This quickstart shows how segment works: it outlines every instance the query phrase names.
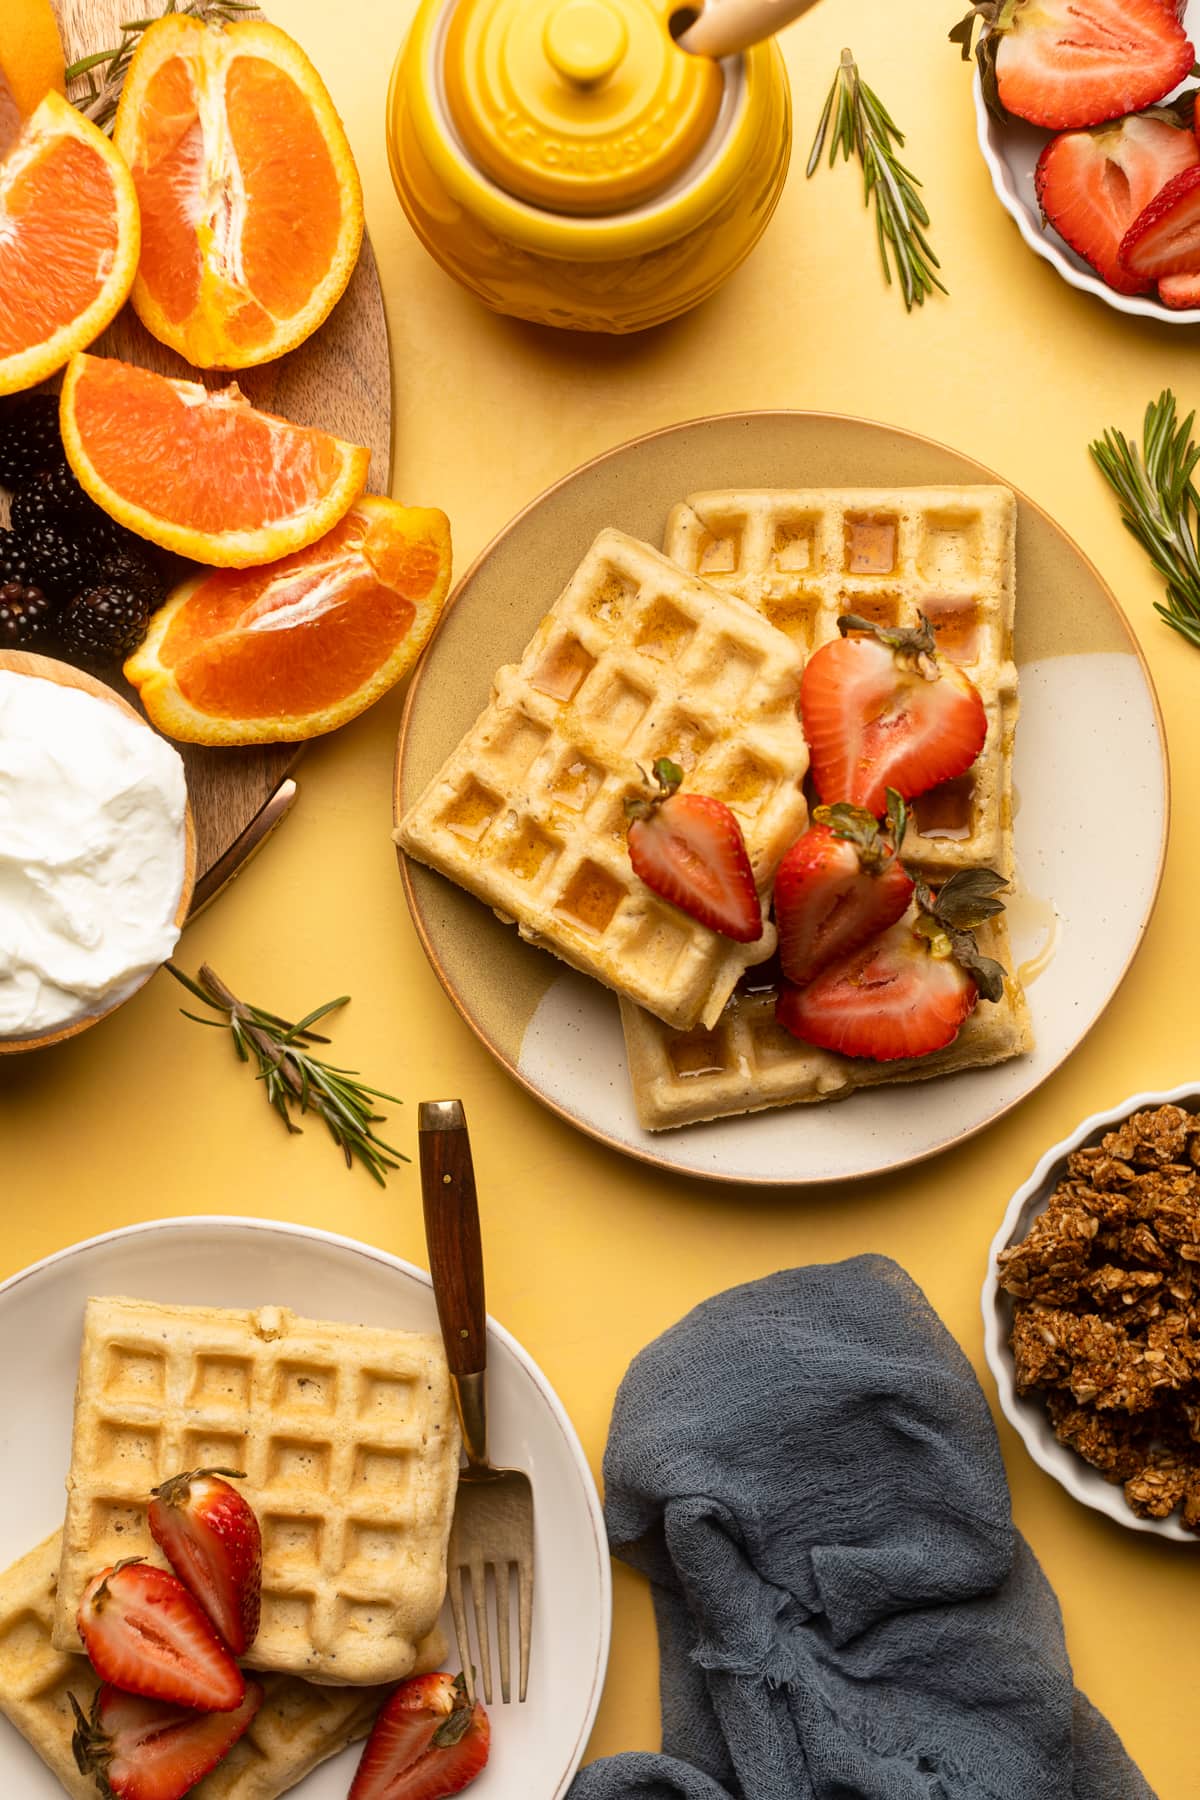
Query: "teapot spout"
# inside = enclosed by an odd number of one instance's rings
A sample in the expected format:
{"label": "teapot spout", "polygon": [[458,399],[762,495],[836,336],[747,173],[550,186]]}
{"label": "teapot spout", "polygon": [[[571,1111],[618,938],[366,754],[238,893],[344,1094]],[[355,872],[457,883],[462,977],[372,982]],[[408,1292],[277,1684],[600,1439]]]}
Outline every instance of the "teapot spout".
{"label": "teapot spout", "polygon": [[692,12],[696,15],[682,30],[675,33],[679,47],[691,54],[717,59],[738,53],[770,37],[808,10],[816,0],[702,0],[702,4],[693,8],[680,8],[682,12]]}

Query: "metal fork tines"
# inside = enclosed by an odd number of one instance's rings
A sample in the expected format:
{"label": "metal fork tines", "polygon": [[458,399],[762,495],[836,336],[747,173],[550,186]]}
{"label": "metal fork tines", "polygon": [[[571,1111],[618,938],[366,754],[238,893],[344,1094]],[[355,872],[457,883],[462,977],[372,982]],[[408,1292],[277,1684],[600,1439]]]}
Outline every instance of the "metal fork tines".
{"label": "metal fork tines", "polygon": [[449,1592],[460,1658],[473,1694],[474,1659],[471,1652],[467,1589],[474,1617],[484,1698],[489,1705],[493,1695],[489,1591],[494,1602],[501,1698],[504,1703],[511,1701],[511,1589],[516,1587],[519,1660],[519,1700],[526,1700],[532,1630],[533,1571],[533,1499],[529,1478],[519,1471],[492,1470],[485,1474],[466,1471],[460,1481],[449,1551]]}
{"label": "metal fork tines", "polygon": [[419,1141],[426,1230],[435,1297],[460,1419],[467,1465],[461,1475],[448,1555],[450,1597],[462,1667],[473,1698],[475,1690],[475,1659],[471,1648],[467,1592],[474,1617],[485,1702],[493,1699],[489,1589],[494,1603],[502,1702],[511,1701],[511,1588],[515,1579],[517,1595],[520,1701],[526,1700],[532,1635],[534,1571],[534,1504],[530,1478],[523,1471],[494,1467],[488,1458],[486,1376],[487,1342],[482,1247],[470,1145],[461,1101],[423,1102],[419,1110]]}

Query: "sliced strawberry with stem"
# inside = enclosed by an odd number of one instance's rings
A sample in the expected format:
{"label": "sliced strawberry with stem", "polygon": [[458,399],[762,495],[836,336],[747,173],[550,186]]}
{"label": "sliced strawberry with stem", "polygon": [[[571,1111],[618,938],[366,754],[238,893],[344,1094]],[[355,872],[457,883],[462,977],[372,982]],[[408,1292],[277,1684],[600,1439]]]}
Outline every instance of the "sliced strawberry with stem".
{"label": "sliced strawberry with stem", "polygon": [[264,1690],[256,1681],[248,1681],[241,1705],[231,1712],[202,1712],[131,1694],[105,1683],[97,1690],[90,1713],[86,1715],[73,1694],[68,1695],[75,1719],[72,1749],[81,1774],[94,1776],[102,1794],[118,1800],[179,1800],[226,1756],[246,1731],[263,1704]]}
{"label": "sliced strawberry with stem", "polygon": [[1152,284],[1149,277],[1134,275],[1121,264],[1118,253],[1124,236],[1140,213],[1175,175],[1200,164],[1200,145],[1182,118],[1171,109],[1160,109],[1094,129],[1062,133],[1047,144],[1038,160],[1035,179],[1038,200],[1045,218],[1073,250],[1086,259],[1109,286],[1122,293],[1148,292]]}
{"label": "sliced strawberry with stem", "polygon": [[1165,96],[1188,74],[1195,60],[1193,47],[1173,8],[1164,0],[977,0],[967,17],[951,34],[968,57],[975,19],[982,19],[986,28],[979,42],[977,55],[988,104],[1050,129],[1093,125],[1144,109]]}
{"label": "sliced strawberry with stem", "polygon": [[666,757],[657,759],[652,770],[658,788],[626,799],[629,856],[635,873],[648,887],[712,930],[739,942],[755,942],[763,936],[762,912],[741,827],[729,807],[712,796],[679,791],[684,772]]}
{"label": "sliced strawberry with stem", "polygon": [[790,848],[778,866],[774,888],[774,908],[782,970],[786,980],[800,985],[812,979],[822,967],[871,939],[902,917],[910,902],[915,885],[898,858],[906,821],[904,802],[893,788],[887,794],[889,826],[885,831],[870,812],[843,803],[814,809],[812,825]]}
{"label": "sliced strawberry with stem", "polygon": [[1119,248],[1119,261],[1131,277],[1151,281],[1178,274],[1200,272],[1200,165],[1182,170],[1143,208],[1126,231]]}
{"label": "sliced strawberry with stem", "polygon": [[776,1003],[776,1021],[797,1038],[840,1054],[885,1061],[928,1055],[951,1043],[980,998],[995,1002],[1003,996],[1005,975],[999,963],[980,954],[971,928],[1003,909],[994,893],[1007,884],[995,871],[979,869],[958,872],[935,897],[922,881],[917,883],[917,917],[903,920],[866,945],[826,967],[806,987],[783,986]]}
{"label": "sliced strawberry with stem", "polygon": [[209,1711],[231,1711],[241,1705],[246,1687],[242,1674],[202,1608],[176,1576],[135,1558],[105,1569],[87,1584],[79,1605],[77,1623],[88,1656],[101,1679],[129,1692]]}
{"label": "sliced strawberry with stem", "polygon": [[490,1721],[481,1703],[470,1701],[464,1679],[443,1672],[417,1677],[401,1684],[389,1697],[378,1716],[349,1791],[348,1800],[439,1800],[458,1793],[477,1777],[487,1763],[490,1747]]}
{"label": "sliced strawberry with stem", "polygon": [[855,615],[844,615],[837,620],[842,636],[823,645],[808,661],[801,680],[800,711],[811,757],[811,772],[821,799],[830,804],[842,801],[882,816],[889,786],[907,800],[965,772],[977,758],[986,737],[987,719],[980,695],[962,668],[935,655],[935,637],[923,614],[918,627],[883,627]]}
{"label": "sliced strawberry with stem", "polygon": [[206,1469],[181,1473],[154,1488],[147,1515],[150,1532],[178,1576],[205,1609],[227,1646],[236,1655],[243,1655],[257,1635],[261,1609],[262,1538],[258,1520],[250,1504],[229,1482],[246,1479],[241,1471]]}

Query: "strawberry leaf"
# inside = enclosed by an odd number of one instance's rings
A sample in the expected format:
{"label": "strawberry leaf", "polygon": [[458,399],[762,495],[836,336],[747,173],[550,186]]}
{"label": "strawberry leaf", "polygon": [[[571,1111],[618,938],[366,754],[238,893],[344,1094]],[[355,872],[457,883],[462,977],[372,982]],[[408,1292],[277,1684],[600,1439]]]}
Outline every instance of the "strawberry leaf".
{"label": "strawberry leaf", "polygon": [[918,660],[922,657],[932,657],[936,652],[936,640],[927,618],[920,613],[918,626],[885,626],[855,614],[839,615],[837,622],[840,633],[844,637],[852,631],[869,634],[902,656],[910,656]]}

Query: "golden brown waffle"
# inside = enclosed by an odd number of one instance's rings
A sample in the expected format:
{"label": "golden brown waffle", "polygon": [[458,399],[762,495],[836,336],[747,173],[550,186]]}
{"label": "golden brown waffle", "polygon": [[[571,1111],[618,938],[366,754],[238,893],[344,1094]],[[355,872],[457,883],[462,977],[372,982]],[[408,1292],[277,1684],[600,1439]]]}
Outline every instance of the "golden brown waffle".
{"label": "golden brown waffle", "polygon": [[802,785],[809,760],[795,706],[801,647],[741,602],[680,571],[650,547],[611,529],[601,533],[515,666],[500,669],[488,707],[399,826],[398,840],[413,857],[439,870],[517,923],[522,935],[682,1028],[715,1020],[745,967],[769,954],[775,940],[770,927],[758,945],[739,945],[706,929],[654,895],[632,873],[623,798],[642,783],[639,770],[665,754],[683,766],[696,789],[725,801],[739,817],[761,895],[767,895],[777,862],[808,820]]}
{"label": "golden brown waffle", "polygon": [[[1013,879],[1011,753],[1019,701],[1012,642],[1015,591],[1015,501],[1008,489],[987,486],[936,489],[757,490],[693,495],[670,514],[665,548],[681,565],[753,605],[796,642],[804,657],[837,635],[837,615],[850,611],[883,623],[914,624],[920,611],[929,618],[944,654],[962,664],[983,696],[989,734],[971,773],[915,801],[904,859],[936,885],[960,867],[988,866]],[[779,1106],[840,1098],[860,1088],[916,1080],[1007,1060],[1033,1046],[1028,1012],[1019,981],[1011,974],[1001,1003],[980,1002],[950,1047],[929,1057],[886,1063],[835,1055],[805,1044],[774,1024],[775,989],[765,976],[756,991],[736,993],[712,1030],[670,1031],[638,1007],[621,1002],[627,1054],[638,1116],[645,1129],[657,1130]],[[1012,970],[1008,931],[1000,918],[980,933],[981,948]]]}
{"label": "golden brown waffle", "polygon": [[1011,757],[1018,703],[1012,638],[1015,595],[1015,498],[1003,487],[967,486],[946,488],[746,490],[695,494],[671,511],[664,548],[680,566],[748,602],[794,641],[803,658],[838,635],[838,614],[855,613],[885,624],[916,624],[919,612],[928,616],[942,653],[962,666],[983,697],[988,720],[986,743],[970,773],[916,800],[905,855],[935,877],[963,867],[990,866],[1011,879]]}
{"label": "golden brown waffle", "polygon": [[125,1556],[158,1556],[144,1519],[149,1489],[178,1470],[214,1466],[245,1471],[244,1492],[260,1517],[264,1546],[262,1624],[245,1664],[305,1676],[312,1681],[364,1685],[400,1680],[412,1671],[419,1644],[434,1627],[445,1593],[447,1544],[457,1483],[460,1441],[440,1339],[403,1332],[304,1320],[277,1306],[249,1312],[108,1298],[89,1300],[85,1316],[54,1640],[61,1650],[78,1648],[75,1618],[82,1590],[94,1572]]}
{"label": "golden brown waffle", "polygon": [[[28,1741],[74,1800],[97,1800],[96,1781],[78,1772],[71,1751],[73,1721],[67,1696],[73,1692],[86,1712],[99,1683],[86,1658],[55,1650],[51,1634],[63,1533],[57,1531],[0,1577],[0,1710]],[[190,1792],[194,1800],[273,1800],[295,1786],[310,1770],[368,1732],[387,1689],[322,1688],[295,1677],[266,1673],[261,1679],[267,1697],[244,1737],[221,1763]]]}
{"label": "golden brown waffle", "polygon": [[[994,1005],[980,1000],[951,1045],[926,1057],[885,1062],[836,1055],[802,1042],[774,1022],[776,990],[765,973],[758,989],[733,996],[713,1031],[672,1032],[640,1008],[621,1002],[628,1061],[638,1117],[646,1130],[659,1130],[786,1105],[840,1099],[861,1088],[912,1081],[1002,1062],[1032,1047],[1032,1033],[1023,991],[1015,977],[1009,977],[1004,998]],[[1001,918],[978,932],[981,950],[1011,969],[1008,933]]]}

